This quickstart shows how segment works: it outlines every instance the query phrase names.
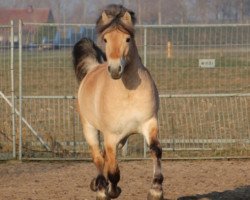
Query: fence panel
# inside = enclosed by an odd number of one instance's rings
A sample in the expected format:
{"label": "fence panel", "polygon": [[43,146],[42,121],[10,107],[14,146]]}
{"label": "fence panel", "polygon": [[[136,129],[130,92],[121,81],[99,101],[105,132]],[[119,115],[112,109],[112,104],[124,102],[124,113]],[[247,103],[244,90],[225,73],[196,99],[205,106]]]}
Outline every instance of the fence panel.
{"label": "fence panel", "polygon": [[164,149],[167,150],[166,156],[173,157],[206,157],[249,156],[250,140],[250,131],[249,127],[250,121],[250,50],[250,37],[249,33],[250,29],[249,25],[178,25],[174,26],[147,26],[147,66],[155,79],[161,96],[160,123],[160,136]]}
{"label": "fence panel", "polygon": [[15,158],[16,154],[15,153],[15,140],[16,142],[15,133],[15,119],[14,87],[14,47],[13,22],[11,22],[10,25],[0,25],[0,122],[0,160],[5,159]]}
{"label": "fence panel", "polygon": [[[160,137],[164,151],[164,158],[203,157],[226,157],[233,156],[238,157],[249,156],[250,140],[250,59],[249,49],[250,45],[250,25],[179,25],[177,26],[138,26],[136,32],[136,40],[141,57],[155,79],[160,95],[160,110],[159,114],[160,124]],[[23,157],[28,158],[89,158],[89,150],[82,134],[81,124],[77,113],[75,96],[78,88],[72,67],[71,56],[72,46],[83,36],[91,38],[101,44],[97,39],[93,25],[65,24],[40,24],[24,23],[22,30],[23,42],[22,54],[23,116],[32,129],[23,124]],[[144,146],[143,138],[139,135],[132,135],[126,147],[127,158],[148,156]]]}
{"label": "fence panel", "polygon": [[88,27],[77,25],[49,24],[36,24],[24,23],[22,29],[22,100],[23,116],[31,128],[28,128],[27,125],[23,125],[23,147],[22,152],[24,158],[81,158],[89,158],[88,146],[85,144],[76,108],[76,102],[75,97],[78,85],[76,81],[72,65],[71,51],[73,46],[81,37],[86,36],[93,37],[93,26]]}

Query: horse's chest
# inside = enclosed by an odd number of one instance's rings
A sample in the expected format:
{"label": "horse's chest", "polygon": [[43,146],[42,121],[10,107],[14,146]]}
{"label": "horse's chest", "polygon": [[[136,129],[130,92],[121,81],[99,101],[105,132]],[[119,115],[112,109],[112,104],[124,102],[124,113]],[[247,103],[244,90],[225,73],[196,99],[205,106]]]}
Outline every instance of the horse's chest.
{"label": "horse's chest", "polygon": [[122,114],[117,115],[114,119],[113,123],[110,123],[110,126],[113,133],[119,133],[117,134],[126,133],[134,133],[139,132],[141,124],[142,124],[144,117],[138,112],[133,111],[129,112],[125,112]]}
{"label": "horse's chest", "polygon": [[152,104],[153,104],[151,96],[148,95],[146,96],[142,94],[141,95],[139,94],[128,93],[127,96],[121,99],[120,100],[119,106],[120,108],[119,112],[123,115],[129,116],[127,117],[130,118],[137,118],[138,120],[142,117],[146,115],[147,115],[148,112],[152,110]]}
{"label": "horse's chest", "polygon": [[108,127],[112,128],[112,132],[121,133],[128,133],[139,132],[141,124],[152,115],[153,111],[153,107],[152,103],[147,96],[145,97],[137,95],[129,94],[125,97],[120,99],[116,99],[116,103],[117,104],[108,106],[107,105],[108,109],[106,112],[108,117],[106,122]]}

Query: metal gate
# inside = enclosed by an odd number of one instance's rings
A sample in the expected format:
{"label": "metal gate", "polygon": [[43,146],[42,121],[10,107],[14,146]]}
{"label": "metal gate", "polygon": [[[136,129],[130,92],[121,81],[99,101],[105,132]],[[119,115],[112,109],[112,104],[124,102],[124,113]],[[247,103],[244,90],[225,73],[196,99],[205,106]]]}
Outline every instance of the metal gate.
{"label": "metal gate", "polygon": [[220,24],[218,25],[189,25],[157,26],[146,26],[147,32],[147,65],[152,67],[150,70],[157,82],[160,93],[161,101],[160,117],[161,127],[160,137],[164,148],[167,152],[166,156],[175,158],[186,157],[191,158],[210,157],[248,157],[250,145],[250,131],[249,127],[250,121],[250,37],[250,26],[246,24]]}
{"label": "metal gate", "polygon": [[[42,24],[22,23],[22,75],[21,92],[22,116],[29,124],[31,129],[24,125],[22,130],[22,157],[28,159],[32,158],[53,159],[78,159],[89,158],[89,153],[88,146],[84,140],[76,106],[75,94],[77,86],[71,64],[71,52],[72,46],[80,36],[71,36],[72,31],[72,27],[76,27],[62,24]],[[86,31],[92,30],[92,28],[88,30],[82,30],[86,35]],[[80,26],[76,26],[78,27],[80,32]]]}
{"label": "metal gate", "polygon": [[[178,25],[156,26],[137,26],[136,35],[136,42],[143,62],[149,69],[156,82],[160,95],[160,110],[159,114],[160,126],[160,132],[159,136],[164,150],[163,159],[204,158],[249,157],[250,153],[250,46],[250,24],[225,24],[223,25]],[[74,44],[82,37],[90,37],[101,45],[95,34],[94,25],[72,24],[49,24],[19,23],[19,70],[15,70],[15,76],[20,78],[15,90],[19,92],[16,99],[17,107],[16,113],[20,116],[18,126],[19,134],[22,139],[18,140],[19,148],[19,158],[32,159],[90,159],[88,146],[83,137],[81,125],[77,111],[75,95],[78,87],[71,64],[71,51]],[[123,151],[119,151],[119,155],[126,159],[148,157],[148,150],[143,139],[140,135],[135,135],[130,138]],[[9,106],[9,113],[14,113],[13,107]],[[3,92],[4,96],[9,95],[8,100],[11,95]],[[6,114],[11,119],[14,115]]]}

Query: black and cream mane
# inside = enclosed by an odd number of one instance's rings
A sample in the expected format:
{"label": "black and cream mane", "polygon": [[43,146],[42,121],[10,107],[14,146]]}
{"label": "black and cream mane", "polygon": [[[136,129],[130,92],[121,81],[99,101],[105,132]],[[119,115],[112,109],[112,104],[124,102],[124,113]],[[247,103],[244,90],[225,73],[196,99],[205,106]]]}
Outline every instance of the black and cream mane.
{"label": "black and cream mane", "polygon": [[[121,5],[111,4],[112,5],[108,5],[102,12],[105,12],[106,14],[110,19],[111,20],[107,23],[104,23],[102,19],[102,15],[99,16],[96,23],[96,30],[98,34],[102,36],[103,34],[113,30],[114,29],[118,29],[123,32],[125,32],[129,34],[133,37],[135,32],[134,27],[136,21],[135,14],[134,12],[126,8]],[[127,11],[130,14],[132,23],[131,25],[126,24],[121,20],[124,15]]]}

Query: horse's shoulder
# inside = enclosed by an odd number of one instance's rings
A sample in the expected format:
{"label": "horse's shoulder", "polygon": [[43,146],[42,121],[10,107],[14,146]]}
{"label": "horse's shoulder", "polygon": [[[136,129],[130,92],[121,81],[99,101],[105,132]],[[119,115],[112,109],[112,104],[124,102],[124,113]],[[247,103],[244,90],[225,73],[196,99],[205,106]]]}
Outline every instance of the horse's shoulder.
{"label": "horse's shoulder", "polygon": [[103,64],[99,64],[91,73],[95,74],[99,74],[100,72],[104,71],[107,66],[107,63],[101,63]]}
{"label": "horse's shoulder", "polygon": [[101,64],[100,63],[97,67],[87,74],[85,78],[87,82],[88,81],[94,79],[96,79],[97,76],[101,76],[99,75],[102,74],[104,72],[106,67],[107,67],[107,64],[105,63]]}
{"label": "horse's shoulder", "polygon": [[97,81],[101,79],[102,75],[105,70],[106,65],[105,64],[101,64],[99,65],[94,69],[88,73],[87,74],[84,78],[81,84],[80,88],[82,88],[82,86],[85,91],[89,89],[92,90],[96,87],[96,85]]}

